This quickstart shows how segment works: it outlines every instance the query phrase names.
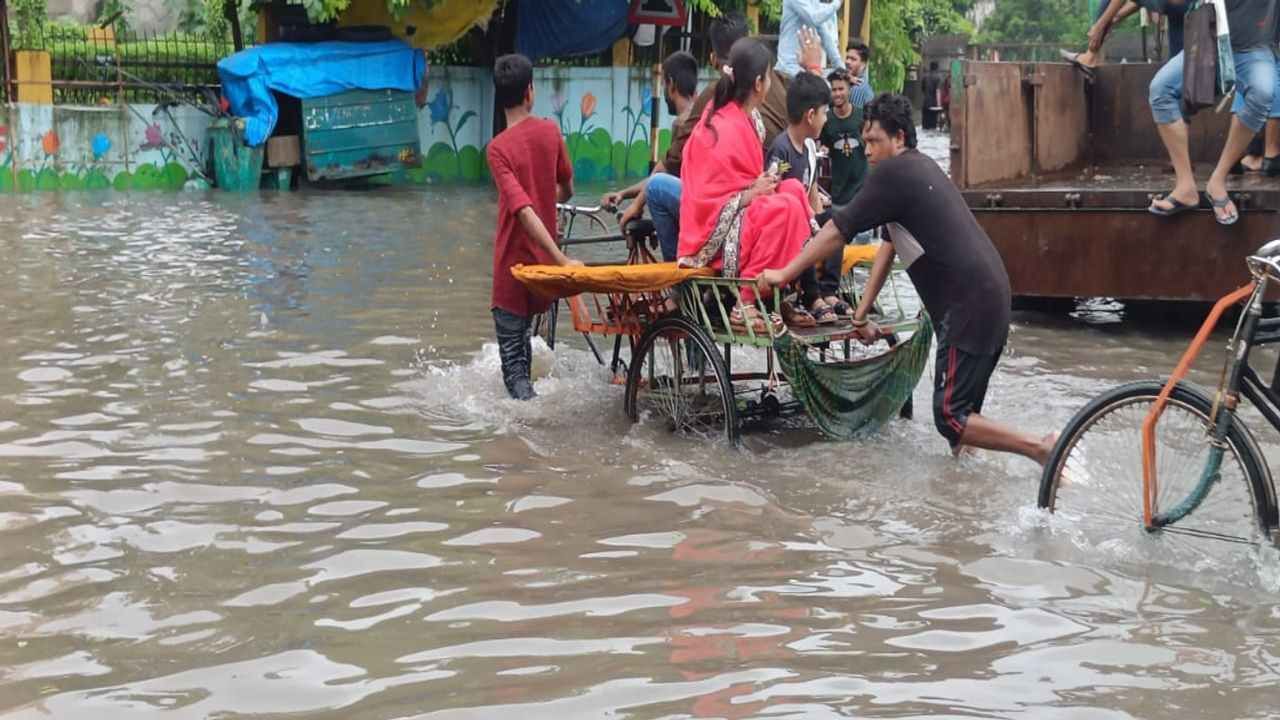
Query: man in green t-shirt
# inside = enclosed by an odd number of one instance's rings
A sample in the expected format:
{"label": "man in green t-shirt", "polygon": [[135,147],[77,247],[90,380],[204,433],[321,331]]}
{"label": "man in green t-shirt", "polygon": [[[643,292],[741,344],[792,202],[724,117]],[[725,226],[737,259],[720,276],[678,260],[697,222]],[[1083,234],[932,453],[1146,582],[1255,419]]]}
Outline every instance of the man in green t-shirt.
{"label": "man in green t-shirt", "polygon": [[[838,69],[828,75],[832,101],[826,124],[818,139],[827,148],[831,171],[831,199],[834,210],[850,202],[862,185],[867,173],[868,165],[861,139],[864,112],[850,102],[851,81],[847,71]],[[823,301],[840,315],[850,315],[853,309],[838,298],[842,253],[837,252],[823,263],[823,271],[819,279],[820,292]],[[856,238],[854,242],[865,243],[870,239],[868,233]],[[818,221],[822,223],[830,216],[825,214]]]}
{"label": "man in green t-shirt", "polygon": [[831,193],[833,206],[839,207],[849,203],[863,183],[868,167],[861,139],[863,120],[862,110],[850,104],[850,79],[846,71],[836,70],[828,75],[832,95],[831,112],[820,136],[820,141],[828,150],[831,166]]}

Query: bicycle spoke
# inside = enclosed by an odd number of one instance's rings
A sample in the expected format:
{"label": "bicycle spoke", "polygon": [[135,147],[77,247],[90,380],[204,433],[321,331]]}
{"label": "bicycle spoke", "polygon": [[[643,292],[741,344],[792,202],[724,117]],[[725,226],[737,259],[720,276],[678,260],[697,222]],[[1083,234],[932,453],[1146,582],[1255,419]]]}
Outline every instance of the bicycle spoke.
{"label": "bicycle spoke", "polygon": [[[1062,456],[1052,466],[1059,474],[1052,501],[1055,512],[1073,525],[1080,537],[1095,546],[1132,547],[1146,537],[1163,538],[1164,548],[1180,557],[1206,554],[1206,540],[1253,544],[1257,528],[1252,487],[1240,449],[1228,443],[1217,479],[1202,502],[1189,513],[1154,533],[1147,533],[1143,521],[1142,452],[1142,424],[1155,399],[1154,384],[1099,407],[1073,427]],[[1168,512],[1191,498],[1201,480],[1210,456],[1207,410],[1184,401],[1170,400],[1156,428],[1156,488],[1153,513]]]}

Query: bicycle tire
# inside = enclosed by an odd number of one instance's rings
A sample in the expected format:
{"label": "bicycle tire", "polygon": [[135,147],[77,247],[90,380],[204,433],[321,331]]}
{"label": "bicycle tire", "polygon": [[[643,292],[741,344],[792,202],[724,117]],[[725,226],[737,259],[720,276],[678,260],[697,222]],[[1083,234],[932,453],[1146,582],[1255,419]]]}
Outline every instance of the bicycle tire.
{"label": "bicycle tire", "polygon": [[[1042,473],[1037,505],[1054,513],[1061,511],[1081,513],[1081,525],[1093,524],[1095,534],[1121,536],[1131,532],[1121,527],[1107,528],[1105,518],[1121,523],[1132,520],[1132,532],[1142,531],[1141,423],[1164,386],[1162,381],[1144,381],[1119,386],[1095,398],[1072,418],[1058,440]],[[1179,522],[1154,532],[1175,532],[1250,543],[1255,537],[1232,534],[1248,528],[1266,537],[1272,529],[1265,515],[1273,494],[1267,490],[1270,478],[1263,458],[1247,428],[1235,421],[1229,431],[1221,478],[1200,507]],[[1209,448],[1207,436],[1211,400],[1200,390],[1181,382],[1172,392],[1157,431],[1157,509],[1170,506],[1186,496],[1198,481]],[[1085,512],[1101,516],[1102,522],[1087,522],[1083,516]]]}
{"label": "bicycle tire", "polygon": [[[735,448],[741,434],[733,385],[726,366],[715,345],[702,327],[682,317],[667,317],[657,321],[642,335],[634,350],[628,371],[624,399],[625,412],[632,423],[640,421],[642,406],[665,415],[672,431],[703,435],[720,434]],[[711,376],[706,383],[699,382],[698,393],[708,399],[694,416],[689,416],[683,406],[685,392],[667,393],[651,392],[659,385],[670,391],[669,379],[659,383],[665,376],[646,377],[646,373],[673,371],[681,378],[674,386],[683,389],[690,379]],[[706,361],[706,366],[694,372],[694,368],[684,365],[689,353],[682,345],[687,342],[692,344]],[[719,395],[713,399],[703,392],[706,385]],[[667,351],[659,359],[660,343],[668,343]],[[651,394],[661,402],[650,402],[640,394]],[[688,417],[695,417],[699,422],[689,422]]]}

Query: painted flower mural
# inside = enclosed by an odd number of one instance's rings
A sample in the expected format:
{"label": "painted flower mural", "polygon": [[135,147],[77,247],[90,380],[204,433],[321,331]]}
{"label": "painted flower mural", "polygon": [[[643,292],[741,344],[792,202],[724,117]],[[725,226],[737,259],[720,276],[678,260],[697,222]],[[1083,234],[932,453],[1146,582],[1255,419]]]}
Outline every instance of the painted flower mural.
{"label": "painted flower mural", "polygon": [[139,148],[144,151],[155,150],[161,150],[167,147],[167,143],[164,138],[162,128],[156,123],[152,123],[145,128],[144,135],[144,142]]}
{"label": "painted flower mural", "polygon": [[92,156],[95,162],[101,161],[111,149],[111,139],[104,133],[99,132],[93,138],[91,142],[91,148]]}
{"label": "painted flower mural", "polygon": [[630,149],[636,141],[636,135],[638,131],[642,141],[644,137],[644,126],[649,115],[653,97],[649,85],[644,85],[640,93],[638,110],[633,110],[630,105],[624,106],[623,111],[628,120],[628,127],[626,139],[622,149],[623,155],[623,164],[622,173],[625,177],[630,173],[632,156]]}
{"label": "painted flower mural", "polygon": [[48,156],[53,156],[57,154],[61,144],[59,136],[56,131],[51,129],[42,136],[41,143],[44,153]]}
{"label": "painted flower mural", "polygon": [[574,144],[570,152],[576,156],[580,148],[582,141],[590,131],[587,126],[588,121],[595,112],[598,102],[596,96],[588,90],[582,97],[579,104],[580,116],[580,120]]}
{"label": "painted flower mural", "polygon": [[563,117],[568,102],[567,97],[558,91],[551,96],[552,108],[552,114],[556,117],[562,135],[567,135]]}
{"label": "painted flower mural", "polygon": [[458,147],[458,134],[477,113],[471,110],[464,111],[455,122],[452,116],[452,110],[459,109],[453,102],[453,94],[448,87],[439,88],[427,105],[431,125],[433,129],[438,124],[443,124],[448,134],[449,144],[437,143],[428,151],[426,172],[431,172],[439,175],[445,173],[441,165],[446,154],[452,157],[453,165],[451,169],[458,179],[479,179],[483,162],[478,150],[470,146]]}

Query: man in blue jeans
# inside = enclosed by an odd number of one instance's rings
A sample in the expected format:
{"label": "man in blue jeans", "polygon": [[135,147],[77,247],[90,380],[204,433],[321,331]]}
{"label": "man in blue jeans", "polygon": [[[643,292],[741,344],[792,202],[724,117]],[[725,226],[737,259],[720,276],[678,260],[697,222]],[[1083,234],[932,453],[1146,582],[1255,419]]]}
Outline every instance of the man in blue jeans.
{"label": "man in blue jeans", "polygon": [[[1236,97],[1232,109],[1234,114],[1225,145],[1215,168],[1204,188],[1219,224],[1232,225],[1239,219],[1238,210],[1227,194],[1226,179],[1232,168],[1244,155],[1251,140],[1263,127],[1269,117],[1280,117],[1280,107],[1276,107],[1277,60],[1274,48],[1278,0],[1225,0],[1236,79]],[[1168,193],[1154,200],[1148,208],[1154,215],[1171,216],[1199,206],[1199,195],[1188,150],[1188,133],[1181,106],[1183,79],[1183,53],[1178,53],[1157,72],[1150,85],[1150,103],[1154,120],[1172,162],[1176,177],[1175,187]]]}

